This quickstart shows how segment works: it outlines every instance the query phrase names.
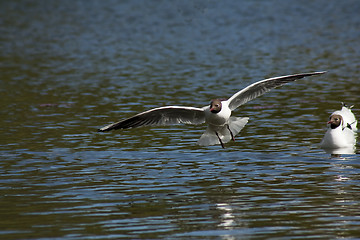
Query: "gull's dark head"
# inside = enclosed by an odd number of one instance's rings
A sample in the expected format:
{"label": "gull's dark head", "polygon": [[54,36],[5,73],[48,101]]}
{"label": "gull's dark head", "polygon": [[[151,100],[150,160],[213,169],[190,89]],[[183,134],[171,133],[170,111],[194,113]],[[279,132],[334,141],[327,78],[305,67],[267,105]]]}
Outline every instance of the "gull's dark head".
{"label": "gull's dark head", "polygon": [[215,99],[211,101],[210,107],[210,111],[213,113],[219,113],[221,111],[222,107],[221,99]]}
{"label": "gull's dark head", "polygon": [[343,120],[342,116],[337,114],[333,114],[335,115],[331,115],[329,119],[328,124],[330,125],[331,129],[337,129],[335,128],[339,127]]}

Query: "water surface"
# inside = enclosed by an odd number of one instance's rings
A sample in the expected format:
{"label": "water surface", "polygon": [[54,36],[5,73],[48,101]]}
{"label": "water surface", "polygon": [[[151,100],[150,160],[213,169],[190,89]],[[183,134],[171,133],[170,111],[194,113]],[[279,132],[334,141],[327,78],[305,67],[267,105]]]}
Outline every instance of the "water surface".
{"label": "water surface", "polygon": [[[215,1],[78,1],[1,1],[0,6],[1,23],[0,52],[1,109],[0,168],[0,200],[1,212],[0,237],[4,239],[151,239],[271,239],[308,238],[312,239],[359,238],[360,221],[359,156],[355,154],[332,158],[319,148],[329,114],[341,108],[341,102],[355,105],[352,111],[359,117],[360,4],[356,1],[335,2],[321,1],[227,1],[219,3]],[[276,89],[238,109],[233,116],[250,116],[250,121],[237,138],[223,149],[219,146],[199,147],[196,143],[206,126],[175,125],[167,127],[143,128],[105,133],[95,132],[99,127],[153,107],[168,105],[206,106],[212,98],[227,97],[253,82],[269,77],[322,70],[329,72],[325,75],[306,78]]]}

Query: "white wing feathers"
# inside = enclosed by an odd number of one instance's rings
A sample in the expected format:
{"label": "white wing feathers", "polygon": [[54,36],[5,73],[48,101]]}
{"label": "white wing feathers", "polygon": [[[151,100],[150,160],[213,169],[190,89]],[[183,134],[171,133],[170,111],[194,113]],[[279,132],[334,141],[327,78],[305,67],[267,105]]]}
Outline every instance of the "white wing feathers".
{"label": "white wing feathers", "polygon": [[236,93],[230,98],[228,99],[229,105],[230,110],[233,110],[251,100],[259,96],[260,96],[274,88],[281,86],[289,82],[309,76],[322,74],[326,72],[313,72],[311,73],[306,73],[291,75],[283,76],[272,78],[266,79],[252,84]]}
{"label": "white wing feathers", "polygon": [[109,131],[115,129],[119,129],[132,128],[142,126],[153,125],[167,125],[183,123],[186,124],[200,124],[205,122],[205,116],[204,109],[200,108],[191,107],[171,106],[161,107],[149,110],[138,114],[134,116],[124,120],[111,124],[99,129],[100,132]]}

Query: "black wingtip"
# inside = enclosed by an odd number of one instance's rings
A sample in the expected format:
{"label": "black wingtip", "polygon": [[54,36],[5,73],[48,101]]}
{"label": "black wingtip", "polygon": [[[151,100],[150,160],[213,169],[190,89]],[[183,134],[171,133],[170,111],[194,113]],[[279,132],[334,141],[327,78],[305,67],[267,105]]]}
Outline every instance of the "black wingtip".
{"label": "black wingtip", "polygon": [[328,72],[326,71],[317,71],[319,72],[315,72],[313,73],[317,75],[320,74],[324,74]]}
{"label": "black wingtip", "polygon": [[302,74],[304,75],[304,77],[316,75],[324,74],[328,71],[318,71],[316,72],[311,72]]}
{"label": "black wingtip", "polygon": [[297,78],[300,79],[311,76],[323,74],[327,72],[328,71],[316,71],[318,72],[314,72],[302,73],[294,75],[299,77]]}
{"label": "black wingtip", "polygon": [[120,124],[123,122],[118,122],[116,123],[112,123],[114,124],[107,125],[97,130],[99,132],[107,132],[113,130],[115,130],[121,128],[125,128]]}
{"label": "black wingtip", "polygon": [[106,132],[111,130],[114,129],[107,126],[104,127],[96,130],[98,131],[96,132]]}

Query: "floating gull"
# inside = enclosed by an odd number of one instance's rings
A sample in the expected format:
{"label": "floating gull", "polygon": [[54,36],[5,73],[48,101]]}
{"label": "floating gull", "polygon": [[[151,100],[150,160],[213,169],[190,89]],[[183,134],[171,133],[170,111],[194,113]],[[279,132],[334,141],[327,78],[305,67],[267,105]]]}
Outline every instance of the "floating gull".
{"label": "floating gull", "polygon": [[327,153],[336,154],[355,154],[356,137],[357,125],[357,121],[354,115],[351,110],[351,108],[343,104],[342,109],[334,112],[330,115],[329,120],[327,123],[328,128],[322,140],[320,145]]}

